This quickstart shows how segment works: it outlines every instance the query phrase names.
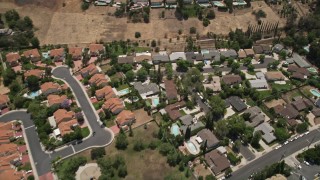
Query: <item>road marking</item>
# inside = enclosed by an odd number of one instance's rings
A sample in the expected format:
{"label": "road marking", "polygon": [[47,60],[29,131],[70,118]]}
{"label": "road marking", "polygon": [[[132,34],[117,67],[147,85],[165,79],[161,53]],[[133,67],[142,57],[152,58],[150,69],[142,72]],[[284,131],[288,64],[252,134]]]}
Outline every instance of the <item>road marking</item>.
{"label": "road marking", "polygon": [[73,145],[71,145],[73,152],[76,153],[75,149],[74,149]]}
{"label": "road marking", "polygon": [[31,126],[30,126],[24,129],[26,130],[35,126],[33,125]]}
{"label": "road marking", "polygon": [[305,140],[309,143],[311,142],[307,139]]}

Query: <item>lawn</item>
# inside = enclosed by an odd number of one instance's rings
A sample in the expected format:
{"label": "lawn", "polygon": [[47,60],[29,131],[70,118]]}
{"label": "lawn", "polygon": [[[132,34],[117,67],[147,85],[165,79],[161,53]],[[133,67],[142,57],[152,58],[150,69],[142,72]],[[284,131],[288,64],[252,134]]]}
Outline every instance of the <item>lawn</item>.
{"label": "lawn", "polygon": [[[159,128],[154,121],[147,124],[147,130],[143,126],[133,129],[133,137],[128,137],[129,144],[126,150],[117,150],[115,147],[115,141],[110,145],[106,147],[106,157],[115,157],[117,154],[125,158],[128,174],[125,178],[130,180],[137,179],[189,179],[185,177],[185,172],[181,172],[178,170],[178,166],[174,167],[170,167],[167,163],[167,158],[161,155],[157,149],[153,150],[147,148],[139,152],[133,150],[133,145],[135,141],[139,139],[147,146],[151,141],[160,141],[153,135],[158,133]],[[90,150],[81,153],[76,156],[85,156],[90,160]]]}
{"label": "lawn", "polygon": [[180,112],[182,116],[186,115],[185,111],[181,109],[181,110],[178,111]]}
{"label": "lawn", "polygon": [[124,89],[129,88],[129,85],[125,83],[120,85],[119,86],[117,89],[119,91],[123,90]]}
{"label": "lawn", "polygon": [[263,91],[258,91],[260,98],[260,99],[264,99],[269,96],[271,95],[271,90],[267,90]]}
{"label": "lawn", "polygon": [[111,67],[108,63],[107,65],[104,65],[100,66],[101,69],[103,73],[105,73],[112,68]]}
{"label": "lawn", "polygon": [[87,137],[90,133],[90,131],[88,127],[85,127],[81,129],[81,133],[83,137]]}
{"label": "lawn", "polygon": [[247,104],[252,107],[255,106],[256,106],[256,102],[251,99],[252,98],[247,98],[246,100],[246,104]]}
{"label": "lawn", "polygon": [[293,87],[293,85],[289,82],[285,83],[287,84],[277,84],[273,83],[271,84],[272,88],[274,88],[278,90],[279,91],[287,91],[292,89]]}
{"label": "lawn", "polygon": [[105,121],[106,127],[111,127],[115,125],[115,124],[114,120],[107,120]]}

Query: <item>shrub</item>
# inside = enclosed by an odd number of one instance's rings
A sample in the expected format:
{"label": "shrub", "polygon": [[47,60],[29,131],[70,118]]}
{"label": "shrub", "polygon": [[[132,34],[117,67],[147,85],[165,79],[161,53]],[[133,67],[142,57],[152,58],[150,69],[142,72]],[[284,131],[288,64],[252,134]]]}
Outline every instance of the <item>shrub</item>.
{"label": "shrub", "polygon": [[139,32],[135,32],[135,38],[140,38],[141,37],[141,33]]}
{"label": "shrub", "polygon": [[151,141],[148,147],[152,150],[156,149],[157,147],[157,142],[155,141]]}
{"label": "shrub", "polygon": [[196,34],[197,31],[195,27],[191,27],[190,30],[190,34]]}
{"label": "shrub", "polygon": [[203,26],[207,27],[210,23],[209,19],[205,18],[203,20]]}
{"label": "shrub", "polygon": [[90,5],[89,3],[85,2],[83,2],[81,6],[81,9],[84,11],[88,9]]}
{"label": "shrub", "polygon": [[105,149],[106,148],[101,147],[100,148],[96,148],[91,150],[91,159],[93,160],[98,159],[102,157],[106,154]]}
{"label": "shrub", "polygon": [[137,140],[134,144],[134,145],[133,149],[136,151],[140,151],[144,149],[145,148],[143,142],[142,144],[141,140]]}

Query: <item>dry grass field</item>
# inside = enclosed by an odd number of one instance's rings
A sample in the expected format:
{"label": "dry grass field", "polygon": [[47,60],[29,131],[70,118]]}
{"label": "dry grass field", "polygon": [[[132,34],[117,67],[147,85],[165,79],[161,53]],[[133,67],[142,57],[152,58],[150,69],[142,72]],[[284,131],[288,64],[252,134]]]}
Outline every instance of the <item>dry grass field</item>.
{"label": "dry grass field", "polygon": [[[134,39],[134,32],[141,32],[142,37],[140,39],[146,40],[157,39],[162,39],[163,43],[167,43],[169,38],[176,38],[178,35],[178,30],[182,29],[184,34],[188,34],[190,27],[196,27],[200,35],[206,35],[208,31],[217,34],[226,34],[231,30],[238,28],[246,30],[248,23],[255,24],[256,20],[251,11],[255,10],[263,9],[267,15],[266,21],[270,21],[274,22],[280,20],[277,14],[262,1],[252,2],[252,9],[236,9],[234,14],[230,14],[226,12],[220,12],[216,11],[216,17],[208,27],[204,27],[201,21],[195,18],[190,18],[187,20],[177,20],[174,16],[174,10],[156,9],[151,9],[150,19],[150,23],[128,23],[126,18],[116,18],[112,15],[115,10],[115,7],[99,7],[91,6],[88,11],[82,12],[80,6],[80,0],[50,0],[50,4],[45,0],[0,0],[0,13],[13,8],[23,15],[27,15],[31,17],[37,29],[36,33],[42,44],[70,44],[79,45],[94,42],[101,40],[106,41],[119,40]],[[159,15],[161,11],[165,11],[165,19],[160,19]],[[18,2],[24,2],[23,4]]]}

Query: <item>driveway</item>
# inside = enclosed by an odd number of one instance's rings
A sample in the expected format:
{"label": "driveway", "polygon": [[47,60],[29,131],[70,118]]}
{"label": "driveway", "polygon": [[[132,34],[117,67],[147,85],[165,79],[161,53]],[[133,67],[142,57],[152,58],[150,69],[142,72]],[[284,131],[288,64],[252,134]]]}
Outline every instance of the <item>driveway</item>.
{"label": "driveway", "polygon": [[255,155],[254,154],[247,146],[241,145],[240,148],[240,152],[247,161],[251,161],[251,160],[255,159]]}
{"label": "driveway", "polygon": [[37,172],[39,176],[43,175],[51,171],[51,162],[54,158],[58,157],[65,158],[90,148],[102,146],[105,146],[111,143],[114,137],[112,132],[108,129],[101,127],[98,119],[96,113],[91,105],[87,95],[86,95],[81,86],[78,82],[71,74],[68,68],[64,67],[58,67],[52,71],[54,77],[59,78],[65,81],[69,86],[73,92],[75,97],[78,101],[79,105],[83,111],[88,123],[88,124],[95,133],[95,135],[88,138],[81,143],[77,145],[73,145],[65,146],[65,148],[54,151],[50,153],[44,152],[41,147],[39,138],[32,120],[29,113],[24,110],[15,111],[9,112],[4,115],[0,116],[0,122],[6,122],[14,120],[21,120],[25,128],[26,138],[29,145],[29,152],[31,152]]}

